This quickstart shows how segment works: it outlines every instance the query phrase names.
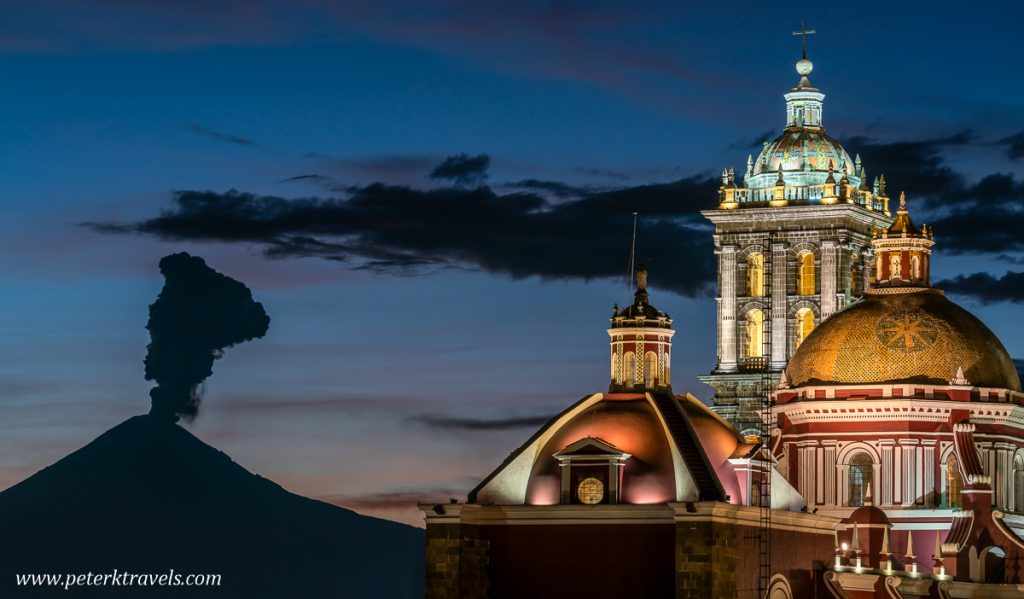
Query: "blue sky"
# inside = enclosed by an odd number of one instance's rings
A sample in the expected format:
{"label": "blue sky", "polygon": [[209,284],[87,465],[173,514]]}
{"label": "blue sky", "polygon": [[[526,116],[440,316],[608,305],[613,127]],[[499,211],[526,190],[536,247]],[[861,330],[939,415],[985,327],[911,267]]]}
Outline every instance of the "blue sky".
{"label": "blue sky", "polygon": [[[503,194],[507,183],[533,178],[592,192],[712,176],[730,163],[740,169],[757,142],[783,126],[783,94],[794,82],[800,41],[790,35],[804,16],[818,32],[809,41],[814,83],[826,93],[824,125],[841,142],[856,138],[899,159],[900,142],[920,143],[936,159],[921,168],[955,173],[964,183],[965,208],[984,213],[994,207],[968,195],[974,183],[991,174],[1007,175],[1012,190],[996,197],[1005,213],[990,222],[1016,236],[1023,160],[1013,155],[1013,136],[1024,132],[1018,6],[1010,3],[973,11],[960,4],[801,4],[621,3],[526,2],[499,9],[489,3],[221,2],[215,11],[197,3],[25,3],[0,25],[0,196],[7,213],[0,223],[0,483],[5,488],[149,406],[143,371],[147,309],[163,284],[155,265],[162,255],[183,249],[205,257],[212,267],[247,283],[273,319],[267,337],[232,349],[216,364],[194,432],[249,468],[299,492],[412,522],[409,501],[464,493],[533,431],[505,420],[542,418],[607,385],[606,327],[611,305],[628,301],[623,278],[589,277],[590,266],[556,276],[519,261],[515,279],[472,255],[452,255],[422,270],[359,269],[360,262],[294,257],[267,259],[261,241],[168,240],[146,235],[101,235],[80,222],[139,222],[173,210],[172,192],[240,192],[287,198],[339,197],[346,187],[382,183],[429,191],[443,186],[426,175],[447,155],[489,155],[488,185]],[[676,319],[674,387],[706,398],[708,392],[694,377],[714,366],[714,300],[702,294],[659,289],[659,274],[714,260],[699,242],[687,254],[651,256],[652,301]],[[1014,357],[1024,357],[1019,331],[1020,289],[995,282],[993,296],[952,295],[995,329]],[[937,228],[936,278],[1020,270],[1020,247],[996,251],[958,242],[956,255],[943,252],[943,229]],[[602,230],[587,238],[588,220],[565,223],[609,263],[600,272],[625,272],[630,221],[626,215],[618,239]],[[905,188],[930,223],[958,209]],[[641,248],[673,247],[654,242],[655,221],[641,221]],[[664,217],[688,222],[687,235],[707,234],[684,214]],[[466,419],[465,426],[438,426],[438,419]],[[964,143],[934,142],[967,131]],[[866,164],[870,173],[886,172],[886,164]]]}

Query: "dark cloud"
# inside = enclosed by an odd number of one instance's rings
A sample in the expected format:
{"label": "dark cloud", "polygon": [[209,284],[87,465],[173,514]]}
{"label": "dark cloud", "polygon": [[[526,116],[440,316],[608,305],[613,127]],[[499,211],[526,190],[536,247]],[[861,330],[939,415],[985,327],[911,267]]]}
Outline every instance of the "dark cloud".
{"label": "dark cloud", "polygon": [[505,183],[499,186],[504,189],[519,189],[539,191],[544,192],[558,198],[578,198],[593,190],[592,188],[576,186],[556,181],[532,179],[527,179],[518,181]]}
{"label": "dark cloud", "polygon": [[259,147],[264,147],[260,143],[236,135],[215,130],[198,123],[189,123],[186,127],[186,129],[196,134],[233,144],[246,146]]}
{"label": "dark cloud", "polygon": [[328,495],[319,497],[320,500],[336,505],[358,511],[368,510],[372,511],[408,508],[414,508],[420,503],[439,503],[448,504],[451,498],[464,498],[466,494],[465,489],[423,489],[421,490],[401,490],[390,492],[373,493],[361,495]]}
{"label": "dark cloud", "polygon": [[536,276],[549,279],[585,279],[622,277],[628,258],[632,211],[640,212],[638,255],[653,261],[652,286],[692,297],[707,294],[714,276],[711,235],[698,210],[715,206],[717,182],[714,178],[696,176],[672,182],[598,191],[579,189],[579,197],[555,201],[529,190],[499,193],[487,185],[473,188],[453,186],[424,190],[380,183],[348,188],[340,197],[292,199],[238,192],[182,191],[174,193],[171,207],[156,217],[136,223],[84,223],[101,234],[138,233],[163,239],[252,243],[263,246],[266,255],[273,258],[314,257],[346,263],[349,267],[408,274],[436,268],[473,268],[517,278]]}
{"label": "dark cloud", "polygon": [[1024,303],[1024,272],[1007,271],[1001,278],[988,273],[980,272],[967,275],[961,275],[936,282],[934,286],[954,295],[958,295],[973,298],[984,304],[1007,301],[1015,303]]}
{"label": "dark cloud", "polygon": [[768,129],[752,137],[743,140],[739,140],[734,142],[728,146],[728,150],[734,150],[739,151],[756,149],[760,151],[764,143],[770,141],[779,135],[776,129]]}
{"label": "dark cloud", "polygon": [[305,174],[303,175],[299,175],[286,178],[280,181],[282,183],[305,182],[309,182],[319,184],[321,184],[332,181],[330,178],[323,175],[315,174]]}
{"label": "dark cloud", "polygon": [[449,156],[432,170],[428,176],[432,180],[452,182],[457,185],[478,185],[483,183],[487,176],[487,172],[490,162],[490,157],[486,154],[479,154],[472,157],[462,152],[461,154]]}
{"label": "dark cloud", "polygon": [[627,181],[631,179],[631,177],[628,173],[607,169],[588,167],[581,167],[574,169],[575,172],[589,176],[602,177],[619,180],[620,181]]}
{"label": "dark cloud", "polygon": [[1011,174],[998,173],[986,176],[975,184],[961,188],[962,200],[950,203],[951,208],[946,210],[930,224],[934,229],[940,251],[952,254],[975,253],[993,253],[1002,254],[1024,250],[1024,182]]}
{"label": "dark cloud", "polygon": [[851,154],[859,153],[870,180],[883,173],[886,178],[888,190],[892,197],[898,197],[899,191],[907,191],[908,197],[923,199],[930,208],[955,199],[962,199],[966,186],[965,178],[945,162],[943,151],[947,147],[968,145],[974,139],[970,129],[945,137],[911,141],[879,142],[863,137],[853,137],[844,145]]}
{"label": "dark cloud", "polygon": [[[860,152],[870,179],[884,172],[890,196],[894,198],[902,191],[906,191],[912,215],[918,224],[926,222],[934,228],[939,252],[951,254],[980,253],[1008,253],[1024,250],[1024,182],[1010,173],[992,173],[973,183],[946,162],[945,153],[950,147],[963,147],[977,142],[971,131],[965,130],[950,136],[916,141],[877,142],[861,137],[851,139],[846,148]],[[881,170],[871,173],[872,166]],[[1010,144],[1011,137],[1001,141]]]}
{"label": "dark cloud", "polygon": [[1012,160],[1016,160],[1024,157],[1024,131],[1008,136],[997,141],[996,144],[1006,146],[1006,155]]}
{"label": "dark cloud", "polygon": [[481,419],[461,417],[430,415],[420,415],[409,419],[436,429],[448,430],[488,431],[538,427],[549,421],[552,415],[545,415],[503,418],[495,419]]}

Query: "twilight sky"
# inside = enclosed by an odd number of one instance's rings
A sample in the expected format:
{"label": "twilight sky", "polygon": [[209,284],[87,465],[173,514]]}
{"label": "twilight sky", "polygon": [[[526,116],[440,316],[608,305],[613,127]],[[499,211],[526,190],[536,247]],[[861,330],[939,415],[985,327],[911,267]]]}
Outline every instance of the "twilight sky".
{"label": "twilight sky", "polygon": [[715,205],[715,175],[727,164],[742,172],[745,159],[784,125],[783,93],[796,82],[800,18],[819,31],[809,42],[814,82],[825,94],[826,130],[863,159],[870,176],[885,173],[893,196],[905,189],[915,221],[933,224],[938,245],[932,278],[992,327],[1015,357],[1024,357],[1019,314],[1024,295],[1024,116],[1019,4],[1007,2],[968,12],[962,4],[844,3],[796,3],[763,3],[477,2],[240,1],[239,2],[14,2],[0,22],[0,197],[5,208],[0,234],[0,489],[15,483],[150,406],[143,374],[147,310],[162,286],[157,261],[180,249],[200,255],[213,267],[246,283],[272,316],[268,336],[232,349],[216,364],[193,432],[251,469],[296,492],[415,524],[414,501],[461,497],[549,416],[607,385],[607,322],[613,302],[629,302],[625,280],[631,211],[640,211],[638,254],[649,265],[652,302],[675,318],[674,388],[707,398],[708,390],[695,378],[714,364],[714,303],[707,286],[714,267],[709,231],[695,211]]}

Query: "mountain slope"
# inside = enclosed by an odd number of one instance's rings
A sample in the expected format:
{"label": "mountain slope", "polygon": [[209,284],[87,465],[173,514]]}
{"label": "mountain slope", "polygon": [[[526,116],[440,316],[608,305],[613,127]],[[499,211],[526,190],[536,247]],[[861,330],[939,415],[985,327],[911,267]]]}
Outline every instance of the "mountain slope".
{"label": "mountain slope", "polygon": [[[362,516],[350,511],[290,493],[271,481],[252,474],[181,427],[146,416],[136,416],[114,427],[81,449],[0,494],[0,596],[10,596],[16,573],[108,573],[114,570],[141,573],[221,573],[222,586],[214,592],[179,589],[94,589],[94,596],[365,597],[421,597],[423,576],[423,531],[396,523]],[[75,588],[75,596],[84,596],[88,589]]]}

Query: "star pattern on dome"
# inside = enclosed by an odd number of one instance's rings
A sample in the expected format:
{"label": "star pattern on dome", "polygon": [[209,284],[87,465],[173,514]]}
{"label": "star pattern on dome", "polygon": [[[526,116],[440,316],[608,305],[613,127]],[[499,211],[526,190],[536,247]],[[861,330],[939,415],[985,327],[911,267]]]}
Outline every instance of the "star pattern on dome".
{"label": "star pattern on dome", "polygon": [[880,342],[889,349],[906,353],[919,351],[928,348],[934,344],[939,335],[938,325],[932,319],[919,310],[908,310],[881,316],[876,325],[876,334]]}

